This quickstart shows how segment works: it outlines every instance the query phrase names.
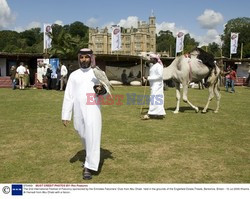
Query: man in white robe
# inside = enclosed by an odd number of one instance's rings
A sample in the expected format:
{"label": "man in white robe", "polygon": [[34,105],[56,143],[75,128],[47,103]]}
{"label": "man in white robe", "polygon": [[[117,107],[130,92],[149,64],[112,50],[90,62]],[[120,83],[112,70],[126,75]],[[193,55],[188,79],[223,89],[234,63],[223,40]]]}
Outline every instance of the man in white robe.
{"label": "man in white robe", "polygon": [[[96,85],[100,84],[98,80],[95,76],[92,68],[95,64],[94,56],[92,50],[88,49],[81,49],[78,55],[78,58],[80,69],[77,70],[71,73],[65,90],[63,105],[62,110],[62,122],[66,127],[71,119],[72,114],[72,110],[74,114],[73,119],[74,123],[74,127],[80,136],[83,145],[86,151],[86,156],[84,166],[84,173],[83,178],[87,180],[91,179],[92,177],[91,171],[97,171],[99,166],[100,158],[101,131],[102,127],[102,122],[100,106],[98,103],[89,103],[96,99],[95,91]],[[104,87],[97,87],[103,91]],[[98,92],[98,96],[101,92]]]}
{"label": "man in white robe", "polygon": [[159,56],[155,54],[150,54],[150,63],[149,75],[147,78],[150,84],[150,95],[149,108],[148,112],[142,119],[146,120],[152,118],[157,119],[161,119],[166,115],[164,107],[164,93],[163,86],[164,88],[163,77],[163,65],[161,61]]}

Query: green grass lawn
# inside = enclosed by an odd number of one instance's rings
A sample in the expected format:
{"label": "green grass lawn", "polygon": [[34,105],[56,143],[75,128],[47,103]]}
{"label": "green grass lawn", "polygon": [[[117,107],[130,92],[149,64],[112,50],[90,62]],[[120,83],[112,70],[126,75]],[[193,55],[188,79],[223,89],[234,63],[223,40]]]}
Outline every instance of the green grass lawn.
{"label": "green grass lawn", "polygon": [[[174,87],[165,92],[165,101],[166,117],[162,120],[152,120],[144,121],[140,120],[140,105],[126,105],[126,98],[122,100],[123,105],[106,105],[102,107],[103,124],[100,169],[88,183],[250,183],[250,89],[246,87],[236,87],[236,93],[226,93],[221,86],[221,106],[218,114],[212,113],[217,104],[212,100],[207,114],[196,113],[182,101],[179,114],[172,114],[176,104]],[[84,152],[78,135],[74,131],[72,121],[66,129],[61,122],[61,109],[64,92],[31,89],[22,91],[7,89],[0,89],[0,183],[86,183],[82,178],[82,170],[81,165],[84,158]],[[208,90],[189,89],[189,100],[201,109],[206,105]],[[113,93],[123,95],[130,93],[143,94],[143,87],[116,87]],[[149,94],[149,87],[146,92]],[[146,112],[147,108],[142,110]]]}

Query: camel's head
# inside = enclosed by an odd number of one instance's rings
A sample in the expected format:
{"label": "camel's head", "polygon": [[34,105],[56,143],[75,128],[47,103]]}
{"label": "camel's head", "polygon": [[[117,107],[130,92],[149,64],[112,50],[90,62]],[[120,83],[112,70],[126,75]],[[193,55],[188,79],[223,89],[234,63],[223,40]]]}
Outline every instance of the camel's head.
{"label": "camel's head", "polygon": [[200,53],[199,49],[197,48],[196,48],[189,53],[191,56],[192,57],[197,57]]}
{"label": "camel's head", "polygon": [[142,59],[146,60],[147,61],[151,60],[150,59],[150,54],[152,54],[152,52],[142,52],[138,55],[142,57]]}
{"label": "camel's head", "polygon": [[160,56],[161,55],[150,52],[141,52],[140,55],[141,56],[143,60],[145,60],[146,65],[149,66],[152,64],[154,64],[158,62],[159,63],[162,65],[163,65],[162,61],[160,60]]}

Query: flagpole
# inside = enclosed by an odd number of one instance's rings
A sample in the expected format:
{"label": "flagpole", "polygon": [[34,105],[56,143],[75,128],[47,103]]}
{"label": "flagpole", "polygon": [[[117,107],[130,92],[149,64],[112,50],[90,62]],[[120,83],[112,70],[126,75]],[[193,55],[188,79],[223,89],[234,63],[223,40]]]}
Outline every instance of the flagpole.
{"label": "flagpole", "polygon": [[241,43],[241,54],[240,59],[242,59],[243,51],[243,43]]}

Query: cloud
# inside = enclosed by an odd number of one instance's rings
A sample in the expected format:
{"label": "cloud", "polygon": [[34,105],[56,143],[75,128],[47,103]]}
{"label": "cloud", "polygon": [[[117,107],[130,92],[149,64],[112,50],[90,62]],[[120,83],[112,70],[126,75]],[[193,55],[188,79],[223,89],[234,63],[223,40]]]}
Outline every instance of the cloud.
{"label": "cloud", "polygon": [[39,28],[41,27],[41,23],[39,22],[34,22],[36,21],[29,23],[27,27],[26,28],[26,29]]}
{"label": "cloud", "polygon": [[194,38],[198,43],[199,41],[199,46],[207,45],[214,42],[220,45],[221,43],[220,34],[216,31],[218,30],[213,29],[209,29],[205,35],[201,36],[196,35],[188,30],[181,27],[177,27],[175,23],[163,22],[160,24],[156,24],[156,33],[158,34],[161,30],[165,31],[168,30],[172,32],[174,37],[176,37],[176,34],[180,31],[185,33],[186,34],[190,33],[191,38]]}
{"label": "cloud", "polygon": [[0,0],[0,30],[7,27],[15,21],[15,16],[11,11],[11,9],[10,9],[6,0]]}
{"label": "cloud", "polygon": [[198,36],[192,35],[191,36],[195,38],[195,40],[199,42],[199,46],[209,45],[207,44],[212,43],[214,42],[220,45],[221,45],[221,43],[220,34],[216,31],[218,30],[212,29],[211,29],[207,31],[206,35],[202,36]]}
{"label": "cloud", "polygon": [[175,23],[163,22],[161,24],[157,24],[156,22],[156,33],[158,34],[161,30],[166,31],[168,30],[172,32],[174,36],[180,31],[186,33],[184,34],[188,33],[188,30],[186,30],[180,27],[176,27],[176,24]]}
{"label": "cloud", "polygon": [[138,24],[139,18],[135,16],[130,16],[126,19],[121,19],[118,23],[112,22],[108,22],[102,25],[101,28],[103,28],[107,27],[109,32],[110,32],[111,28],[111,26],[115,25],[119,25],[120,27],[127,28],[132,28],[130,27],[137,28],[138,26]]}
{"label": "cloud", "polygon": [[[35,21],[32,22],[27,25],[28,26],[22,27],[15,27],[14,30],[18,32],[22,32],[26,30],[28,30],[34,28],[41,28],[41,31],[43,31],[43,23]],[[56,24],[63,26],[63,22],[61,20],[57,20],[53,23]]]}
{"label": "cloud", "polygon": [[126,19],[121,19],[119,23],[116,25],[118,25],[125,28],[130,28],[132,27],[137,28],[138,26],[138,21],[139,21],[138,17],[134,16],[130,16]]}
{"label": "cloud", "polygon": [[55,24],[59,24],[58,25],[64,26],[64,25],[63,21],[59,20],[57,20],[53,23]]}
{"label": "cloud", "polygon": [[97,19],[93,17],[89,19],[88,19],[86,23],[87,26],[92,27],[96,27],[98,24],[98,19]]}
{"label": "cloud", "polygon": [[26,30],[28,30],[34,28],[41,28],[42,24],[39,22],[34,21],[34,22],[29,23],[26,27],[15,27],[14,30],[18,32],[22,32]]}
{"label": "cloud", "polygon": [[202,28],[207,29],[213,29],[218,25],[222,23],[223,23],[224,20],[222,14],[209,9],[206,9],[202,15],[198,17],[197,18],[198,21]]}

